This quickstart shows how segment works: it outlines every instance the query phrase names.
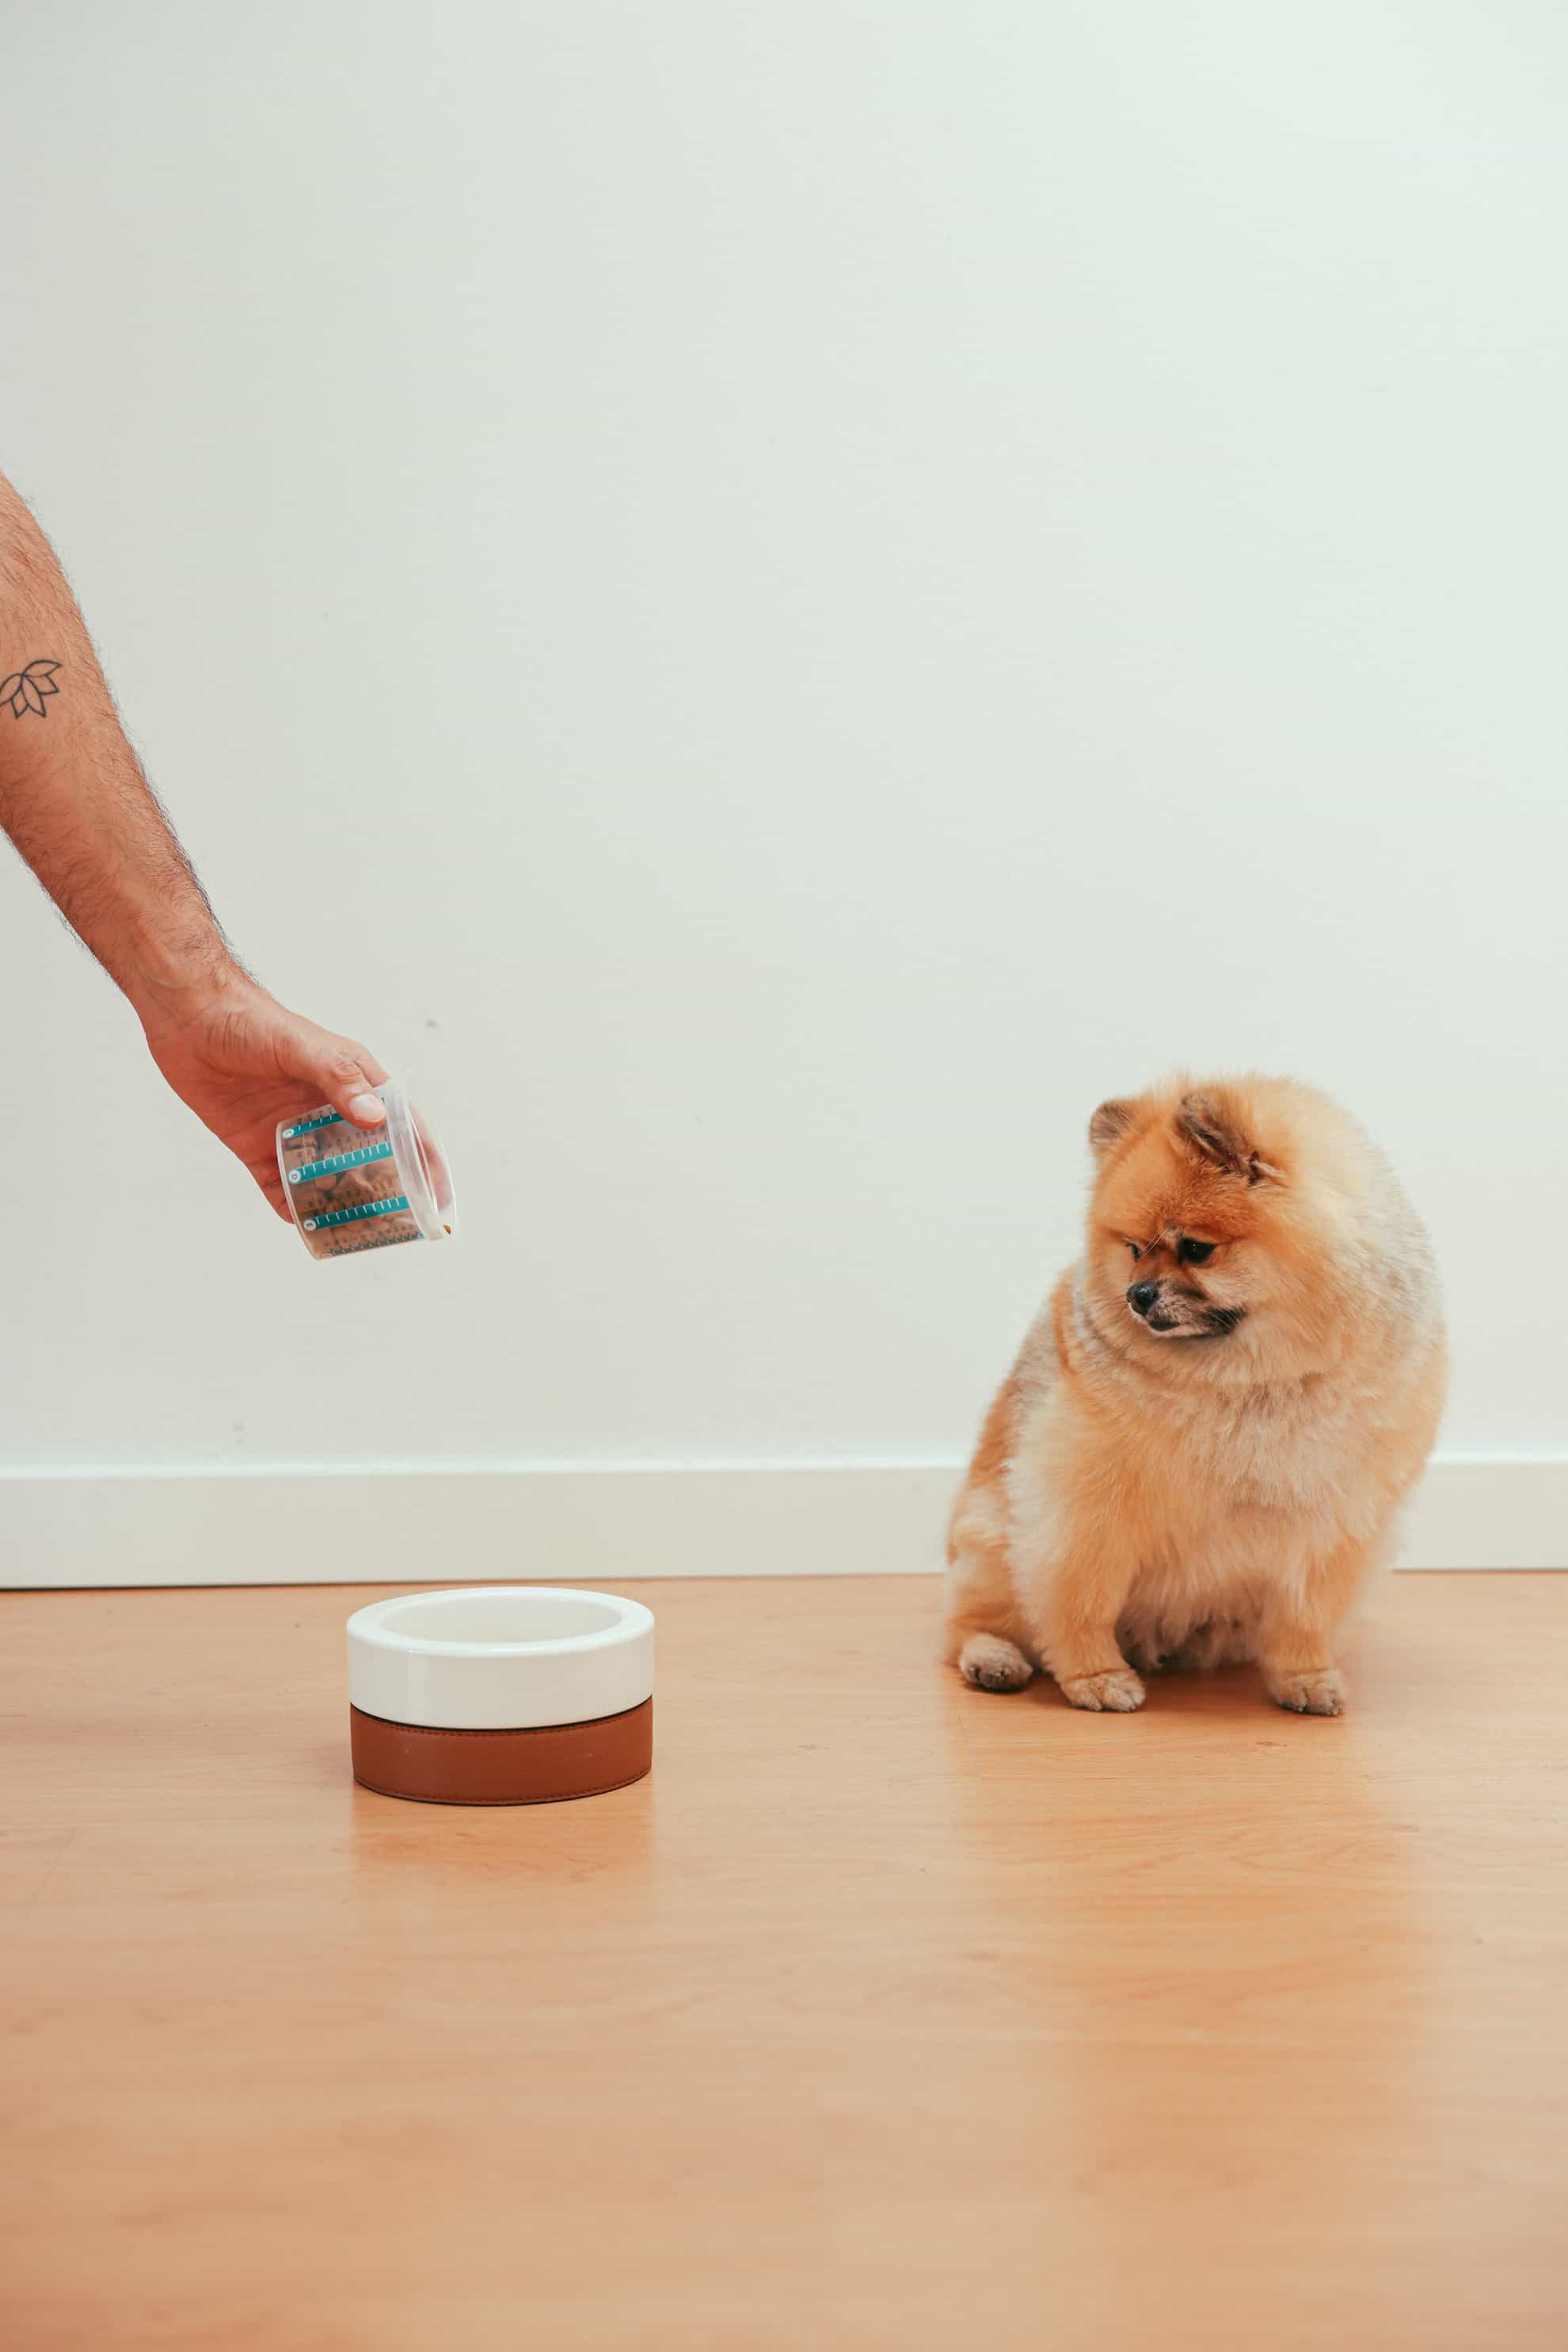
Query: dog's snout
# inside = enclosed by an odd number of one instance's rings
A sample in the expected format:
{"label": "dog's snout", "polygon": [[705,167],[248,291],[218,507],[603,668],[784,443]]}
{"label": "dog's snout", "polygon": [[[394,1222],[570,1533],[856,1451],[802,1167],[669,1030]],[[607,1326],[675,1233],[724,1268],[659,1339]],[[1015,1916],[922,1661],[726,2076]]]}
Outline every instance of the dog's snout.
{"label": "dog's snout", "polygon": [[1146,1280],[1131,1285],[1126,1294],[1128,1303],[1139,1316],[1146,1316],[1158,1297],[1158,1285],[1154,1282]]}

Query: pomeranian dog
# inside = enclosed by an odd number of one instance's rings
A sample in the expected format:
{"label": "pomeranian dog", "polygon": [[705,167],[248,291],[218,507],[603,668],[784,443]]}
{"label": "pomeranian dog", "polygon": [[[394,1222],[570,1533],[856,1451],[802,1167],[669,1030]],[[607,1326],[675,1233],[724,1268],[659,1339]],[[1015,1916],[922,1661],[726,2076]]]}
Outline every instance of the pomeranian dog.
{"label": "pomeranian dog", "polygon": [[1085,1247],[1038,1317],[989,1414],[951,1521],[946,1595],[947,1655],[971,1685],[990,1691],[1017,1690],[1041,1667],[1079,1708],[1130,1712],[1144,1701],[1144,1672],[1256,1659],[1275,1702],[1300,1713],[1340,1715],[1346,1702],[1333,1637],[1359,1588],[1392,1549],[1400,1507],[1427,1457],[1445,1396],[1447,1350],[1428,1238],[1385,1159],[1350,1116],[1317,1091],[1289,1080],[1252,1077],[1204,1085],[1179,1079],[1138,1097],[1102,1103],[1089,1126],[1095,1173]]}

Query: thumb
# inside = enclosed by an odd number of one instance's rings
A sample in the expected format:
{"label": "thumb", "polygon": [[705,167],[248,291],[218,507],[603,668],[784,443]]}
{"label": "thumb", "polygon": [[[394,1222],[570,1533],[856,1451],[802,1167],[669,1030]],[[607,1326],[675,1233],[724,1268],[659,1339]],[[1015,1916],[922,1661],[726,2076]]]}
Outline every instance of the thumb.
{"label": "thumb", "polygon": [[387,1075],[382,1065],[363,1047],[343,1038],[324,1038],[320,1053],[312,1057],[310,1075],[339,1113],[361,1127],[376,1127],[384,1120],[385,1111],[376,1089],[386,1082]]}

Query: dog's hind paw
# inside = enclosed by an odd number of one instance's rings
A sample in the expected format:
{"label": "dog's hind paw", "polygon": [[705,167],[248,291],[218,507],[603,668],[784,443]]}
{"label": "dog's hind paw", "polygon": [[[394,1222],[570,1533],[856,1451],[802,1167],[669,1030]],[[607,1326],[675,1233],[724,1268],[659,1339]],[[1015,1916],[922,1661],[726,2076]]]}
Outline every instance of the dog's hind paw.
{"label": "dog's hind paw", "polygon": [[1267,1677],[1269,1695],[1280,1707],[1298,1713],[1336,1717],[1344,1712],[1347,1696],[1344,1676],[1336,1667],[1300,1672],[1273,1673]]}

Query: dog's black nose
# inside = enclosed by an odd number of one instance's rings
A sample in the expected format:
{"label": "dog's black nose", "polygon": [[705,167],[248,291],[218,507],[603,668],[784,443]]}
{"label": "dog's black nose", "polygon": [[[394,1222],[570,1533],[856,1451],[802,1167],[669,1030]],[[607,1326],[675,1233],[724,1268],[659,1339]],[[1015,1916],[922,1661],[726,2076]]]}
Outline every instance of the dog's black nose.
{"label": "dog's black nose", "polygon": [[1158,1295],[1158,1285],[1151,1281],[1143,1281],[1131,1286],[1126,1294],[1128,1303],[1139,1316],[1146,1316],[1156,1301]]}

